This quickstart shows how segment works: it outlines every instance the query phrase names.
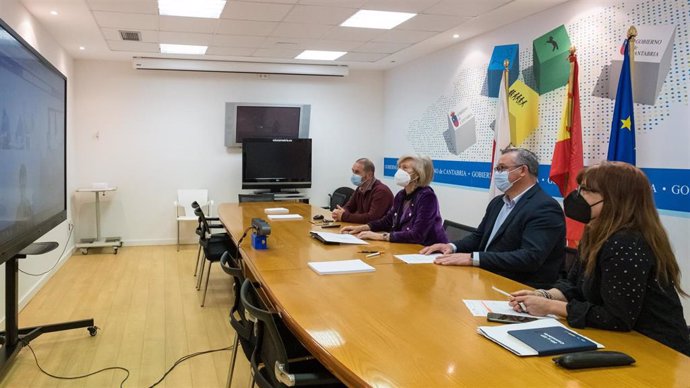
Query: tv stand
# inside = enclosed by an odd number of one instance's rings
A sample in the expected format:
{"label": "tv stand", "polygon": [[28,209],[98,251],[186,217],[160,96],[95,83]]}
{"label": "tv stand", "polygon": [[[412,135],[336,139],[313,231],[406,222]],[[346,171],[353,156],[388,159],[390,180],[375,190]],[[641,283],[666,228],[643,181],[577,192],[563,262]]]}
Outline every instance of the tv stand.
{"label": "tv stand", "polygon": [[263,191],[255,191],[252,193],[258,195],[263,194],[270,193],[274,195],[274,201],[296,201],[308,204],[310,199],[307,193],[300,192],[296,190],[282,190],[278,191],[268,190]]}
{"label": "tv stand", "polygon": [[25,345],[42,334],[80,328],[87,328],[91,336],[95,336],[97,332],[93,318],[89,319],[23,328],[18,328],[18,259],[24,259],[28,255],[40,255],[51,251],[58,247],[58,242],[38,242],[30,245],[5,262],[6,283],[5,298],[5,331],[0,332],[0,343],[2,347],[0,351],[0,383],[4,377],[15,357]]}

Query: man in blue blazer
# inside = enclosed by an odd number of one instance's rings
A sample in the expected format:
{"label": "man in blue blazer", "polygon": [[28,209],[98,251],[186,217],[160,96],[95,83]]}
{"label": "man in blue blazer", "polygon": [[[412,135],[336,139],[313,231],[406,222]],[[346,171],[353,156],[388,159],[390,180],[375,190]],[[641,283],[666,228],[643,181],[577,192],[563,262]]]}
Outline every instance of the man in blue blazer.
{"label": "man in blue blazer", "polygon": [[549,288],[556,281],[562,266],[565,252],[565,221],[563,212],[558,202],[543,191],[537,183],[538,163],[536,155],[525,149],[511,148],[503,150],[493,177],[496,187],[505,193],[492,199],[480,224],[474,233],[460,240],[447,244],[438,243],[424,248],[420,253],[442,252],[434,263],[442,265],[474,265],[536,288]]}

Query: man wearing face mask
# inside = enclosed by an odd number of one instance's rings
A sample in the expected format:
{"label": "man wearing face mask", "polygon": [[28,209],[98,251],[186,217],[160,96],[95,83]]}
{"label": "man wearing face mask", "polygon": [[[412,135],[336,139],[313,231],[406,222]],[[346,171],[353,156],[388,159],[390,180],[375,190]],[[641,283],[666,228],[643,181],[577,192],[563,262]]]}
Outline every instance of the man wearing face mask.
{"label": "man wearing face mask", "polygon": [[393,195],[390,189],[383,183],[375,178],[375,166],[368,158],[360,158],[353,163],[351,181],[353,185],[357,186],[356,190],[345,205],[336,207],[332,213],[332,218],[337,221],[356,223],[366,223],[381,218],[390,208],[393,202]]}
{"label": "man wearing face mask", "polygon": [[395,184],[403,188],[395,196],[392,207],[382,218],[372,221],[365,225],[344,227],[340,232],[354,234],[363,239],[422,244],[427,244],[440,241],[448,241],[442,226],[442,219],[437,198],[433,190],[429,185],[433,178],[434,171],[431,159],[425,156],[405,155],[398,160],[398,170],[394,176]]}
{"label": "man wearing face mask", "polygon": [[536,155],[526,149],[511,148],[501,151],[502,155],[495,169],[493,177],[496,187],[505,193],[491,200],[484,216],[476,231],[463,239],[447,244],[435,244],[420,250],[424,255],[439,251],[443,254],[435,260],[435,264],[477,266],[522,283],[538,288],[553,284],[557,280],[559,271],[562,267],[565,249],[565,222],[563,212],[558,202],[543,191],[537,183],[538,163]]}

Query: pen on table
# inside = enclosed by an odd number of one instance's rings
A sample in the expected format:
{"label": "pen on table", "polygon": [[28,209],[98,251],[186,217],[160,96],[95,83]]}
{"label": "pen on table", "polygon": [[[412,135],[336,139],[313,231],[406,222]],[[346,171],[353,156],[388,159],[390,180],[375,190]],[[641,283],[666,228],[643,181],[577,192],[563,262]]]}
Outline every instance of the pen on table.
{"label": "pen on table", "polygon": [[376,252],[369,254],[366,255],[365,258],[369,258],[377,256],[382,254],[381,253],[380,251],[378,252]]}
{"label": "pen on table", "polygon": [[[492,289],[497,292],[502,294],[510,298],[513,298],[513,296],[509,293],[498,288],[494,286],[492,286]],[[526,307],[523,302],[519,302],[518,304],[523,312],[527,313],[527,311]]]}
{"label": "pen on table", "polygon": [[381,251],[373,250],[361,250],[357,252],[360,253],[377,253]]}

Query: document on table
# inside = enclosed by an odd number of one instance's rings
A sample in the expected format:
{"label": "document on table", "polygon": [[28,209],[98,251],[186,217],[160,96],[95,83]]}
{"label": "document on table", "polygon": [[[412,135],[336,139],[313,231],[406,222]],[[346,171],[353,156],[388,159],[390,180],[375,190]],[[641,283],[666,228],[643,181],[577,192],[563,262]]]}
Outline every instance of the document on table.
{"label": "document on table", "polygon": [[433,254],[429,255],[417,254],[402,254],[393,256],[408,264],[428,264],[433,263],[435,258],[442,254]]}
{"label": "document on table", "polygon": [[265,208],[264,210],[265,214],[287,214],[289,213],[289,209],[282,207],[277,207],[273,208]]}
{"label": "document on table", "polygon": [[347,244],[364,245],[368,245],[367,242],[358,238],[353,235],[347,234],[333,233],[327,232],[311,231],[310,233],[316,237],[321,241],[328,244]]}
{"label": "document on table", "polygon": [[[534,349],[515,337],[509,334],[509,331],[516,331],[528,329],[537,329],[553,327],[561,327],[568,330],[565,326],[555,319],[551,318],[547,318],[525,323],[500,325],[498,326],[479,326],[477,330],[479,334],[507,349],[519,356],[534,356],[538,355],[538,351]],[[584,338],[595,343],[599,349],[604,347],[604,346],[588,338],[583,336]]]}
{"label": "document on table", "polygon": [[528,314],[517,312],[510,307],[508,301],[479,300],[462,300],[466,306],[474,316],[486,317],[488,312],[493,312],[501,314],[505,314],[518,316],[533,317],[533,316]]}
{"label": "document on table", "polygon": [[268,214],[269,221],[270,220],[302,220],[303,218],[301,215],[297,214]]}
{"label": "document on table", "polygon": [[319,262],[308,262],[309,267],[320,275],[333,274],[342,274],[364,272],[371,272],[375,271],[375,268],[358,259],[354,259],[352,260],[329,261]]}

